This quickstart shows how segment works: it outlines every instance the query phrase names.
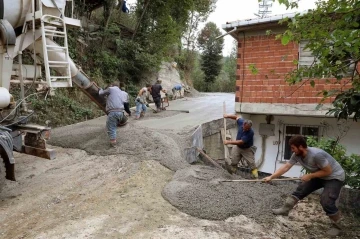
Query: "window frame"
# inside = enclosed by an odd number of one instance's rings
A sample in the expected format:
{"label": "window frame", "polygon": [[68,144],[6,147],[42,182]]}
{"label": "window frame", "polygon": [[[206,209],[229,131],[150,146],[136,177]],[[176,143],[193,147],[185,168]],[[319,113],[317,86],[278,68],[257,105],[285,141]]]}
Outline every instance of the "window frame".
{"label": "window frame", "polygon": [[[307,46],[308,40],[300,40],[299,44],[298,45],[298,60],[297,69],[299,69],[301,67],[308,67],[312,66],[315,61],[316,64],[316,58],[309,49],[305,49],[306,44]],[[355,66],[354,62],[353,64],[352,64],[348,66],[348,70],[343,76],[344,78],[351,77],[353,77],[352,76]],[[323,75],[322,78],[333,78],[333,76],[329,76]]]}
{"label": "window frame", "polygon": [[[315,125],[297,124],[284,124],[283,127],[282,154],[281,158],[281,162],[287,162],[290,160],[292,153],[290,153],[290,157],[287,159],[285,159],[285,157],[286,147],[290,147],[290,145],[287,145],[286,141],[287,143],[286,137],[289,136],[301,135],[306,137],[307,136],[312,136],[317,138],[318,139],[320,138],[322,134],[322,130],[323,126],[319,125]],[[297,134],[290,134],[285,132],[287,132],[286,130],[288,126],[296,127],[300,127],[299,132],[301,133]],[[305,134],[303,134],[303,128],[317,128],[317,135]]]}

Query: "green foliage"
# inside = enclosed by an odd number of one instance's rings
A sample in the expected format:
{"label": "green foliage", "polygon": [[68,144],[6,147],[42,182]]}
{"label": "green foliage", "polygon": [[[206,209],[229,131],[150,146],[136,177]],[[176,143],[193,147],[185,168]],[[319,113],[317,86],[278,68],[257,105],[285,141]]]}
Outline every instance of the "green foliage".
{"label": "green foliage", "polygon": [[360,155],[352,154],[350,156],[346,155],[346,148],[333,139],[329,139],[321,138],[319,141],[312,137],[308,137],[307,142],[308,146],[313,147],[321,148],[322,149],[334,157],[339,163],[346,172],[346,178],[345,183],[351,187],[359,189],[360,187]]}
{"label": "green foliage", "polygon": [[[89,24],[84,24],[84,31],[72,28],[68,29],[69,54],[76,64],[80,66],[88,76],[100,86],[105,87],[111,82],[118,80],[125,83],[130,97],[130,103],[133,104],[133,99],[142,85],[155,77],[163,60],[172,61],[180,55],[181,40],[188,29],[194,26],[194,18],[199,23],[205,19],[213,7],[216,1],[200,0],[138,0],[135,7],[127,15],[119,9],[118,1],[106,0],[103,7],[98,8],[93,4],[79,0],[75,0],[76,5],[75,14],[78,18],[86,17]],[[75,89],[69,90],[57,90],[55,97],[48,97],[46,101],[42,98],[32,98],[32,107],[36,110],[35,121],[41,123],[48,119],[52,120],[52,126],[72,123],[101,115],[94,104],[87,99],[81,92]],[[192,57],[196,57],[196,52],[194,48],[188,55],[183,54],[184,58],[183,63],[190,67]]]}
{"label": "green foliage", "polygon": [[197,39],[199,46],[202,51],[201,58],[201,68],[203,71],[205,76],[204,80],[207,84],[206,85],[205,91],[209,91],[209,84],[213,83],[220,72],[222,67],[221,63],[223,46],[224,42],[223,38],[217,39],[215,38],[221,35],[220,31],[217,27],[215,23],[209,22],[205,26],[201,31]]}
{"label": "green foliage", "polygon": [[39,123],[44,124],[46,120],[50,120],[50,126],[59,126],[71,124],[81,121],[87,120],[96,117],[103,115],[102,111],[98,110],[96,105],[90,101],[84,98],[78,98],[74,97],[78,92],[74,89],[60,89],[62,90],[57,90],[55,95],[50,97],[48,96],[45,101],[44,96],[31,96],[29,100],[31,108],[37,113],[32,117],[32,121]]}
{"label": "green foliage", "polygon": [[249,68],[252,74],[254,75],[258,74],[259,71],[255,64],[249,64],[248,68]]}
{"label": "green foliage", "polygon": [[204,73],[200,68],[200,60],[197,58],[194,65],[194,70],[192,76],[191,76],[194,81],[194,88],[199,91],[222,92],[234,92],[235,90],[236,77],[237,57],[237,43],[238,42],[234,41],[232,51],[230,55],[226,57],[223,57],[222,62],[222,68],[219,74],[216,78],[216,80],[212,83],[205,82],[205,77]]}
{"label": "green foliage", "polygon": [[[339,119],[346,119],[350,116],[353,116],[355,121],[360,117],[360,80],[358,68],[358,63],[360,59],[360,1],[338,0],[321,0],[316,3],[317,5],[316,9],[304,15],[297,14],[293,20],[285,19],[280,23],[288,23],[288,29],[280,37],[283,44],[287,44],[291,41],[299,42],[304,39],[308,41],[305,47],[311,51],[315,57],[313,64],[309,67],[301,67],[295,70],[285,78],[291,84],[295,84],[304,80],[311,79],[320,79],[324,77],[337,79],[339,87],[331,92],[324,90],[322,92],[324,99],[330,97],[337,96],[333,102],[333,109],[328,112]],[[285,4],[289,9],[298,6],[293,1],[285,0],[278,0],[280,4]],[[315,82],[311,80],[313,87]]]}
{"label": "green foliage", "polygon": [[179,64],[180,69],[184,72],[184,79],[188,85],[193,85],[192,79],[190,76],[194,70],[194,66],[196,59],[197,55],[196,48],[196,40],[198,33],[200,23],[205,22],[207,19],[210,13],[214,11],[216,2],[217,1],[199,0],[198,1],[194,1],[192,6],[190,9],[189,20],[187,24],[186,29],[182,37],[182,44],[183,48],[181,50],[180,54],[176,60]]}

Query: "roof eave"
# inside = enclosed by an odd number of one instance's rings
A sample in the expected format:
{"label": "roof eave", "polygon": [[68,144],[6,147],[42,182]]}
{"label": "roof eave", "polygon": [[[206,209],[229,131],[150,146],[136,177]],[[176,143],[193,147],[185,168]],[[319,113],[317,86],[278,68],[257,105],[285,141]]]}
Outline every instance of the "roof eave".
{"label": "roof eave", "polygon": [[[307,11],[303,11],[305,12],[297,13],[292,13],[277,15],[272,16],[264,18],[259,18],[247,20],[243,20],[237,21],[222,25],[222,29],[223,29],[228,32],[229,31],[234,29],[235,27],[237,30],[237,32],[252,29],[260,29],[264,27],[274,26],[278,25],[278,22],[283,19],[288,18],[293,18],[298,14],[302,15],[307,13]],[[230,35],[234,36],[234,33]]]}

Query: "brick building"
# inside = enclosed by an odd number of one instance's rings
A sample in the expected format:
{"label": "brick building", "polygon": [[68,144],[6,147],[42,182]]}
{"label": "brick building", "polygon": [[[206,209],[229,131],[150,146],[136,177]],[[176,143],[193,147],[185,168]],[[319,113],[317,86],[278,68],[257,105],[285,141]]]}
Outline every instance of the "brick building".
{"label": "brick building", "polygon": [[[316,108],[322,97],[318,93],[322,90],[338,89],[344,85],[330,79],[321,79],[315,80],[315,87],[310,86],[310,80],[304,81],[300,84],[291,86],[284,80],[286,74],[301,65],[311,65],[314,59],[311,53],[304,48],[305,42],[298,44],[294,42],[284,46],[281,41],[274,39],[276,35],[286,30],[286,26],[279,25],[278,21],[286,17],[292,18],[296,14],[284,14],[261,19],[244,20],[228,23],[222,26],[238,43],[237,70],[235,105],[236,112],[253,121],[255,133],[255,144],[258,148],[256,155],[257,161],[263,161],[260,171],[271,173],[283,163],[290,158],[291,152],[287,142],[292,135],[299,134],[316,137],[342,137],[341,142],[348,149],[348,153],[360,154],[359,144],[360,140],[357,136],[360,131],[360,124],[352,121],[338,121],[331,116],[325,115],[330,105],[326,104],[320,109]],[[299,176],[301,167],[293,167],[287,176]],[[331,103],[331,99],[327,99],[325,103]],[[331,84],[326,82],[330,80]]]}

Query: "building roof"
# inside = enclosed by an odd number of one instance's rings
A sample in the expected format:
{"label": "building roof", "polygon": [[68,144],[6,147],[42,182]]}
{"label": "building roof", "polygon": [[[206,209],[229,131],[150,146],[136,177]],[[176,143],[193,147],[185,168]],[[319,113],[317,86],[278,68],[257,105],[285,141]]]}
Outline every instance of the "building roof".
{"label": "building roof", "polygon": [[222,28],[226,31],[234,30],[234,29],[243,27],[261,25],[268,23],[276,23],[281,20],[287,18],[293,18],[298,14],[302,15],[307,13],[307,11],[303,11],[305,12],[295,13],[291,13],[275,15],[263,18],[258,18],[241,20],[227,23],[222,25]]}

